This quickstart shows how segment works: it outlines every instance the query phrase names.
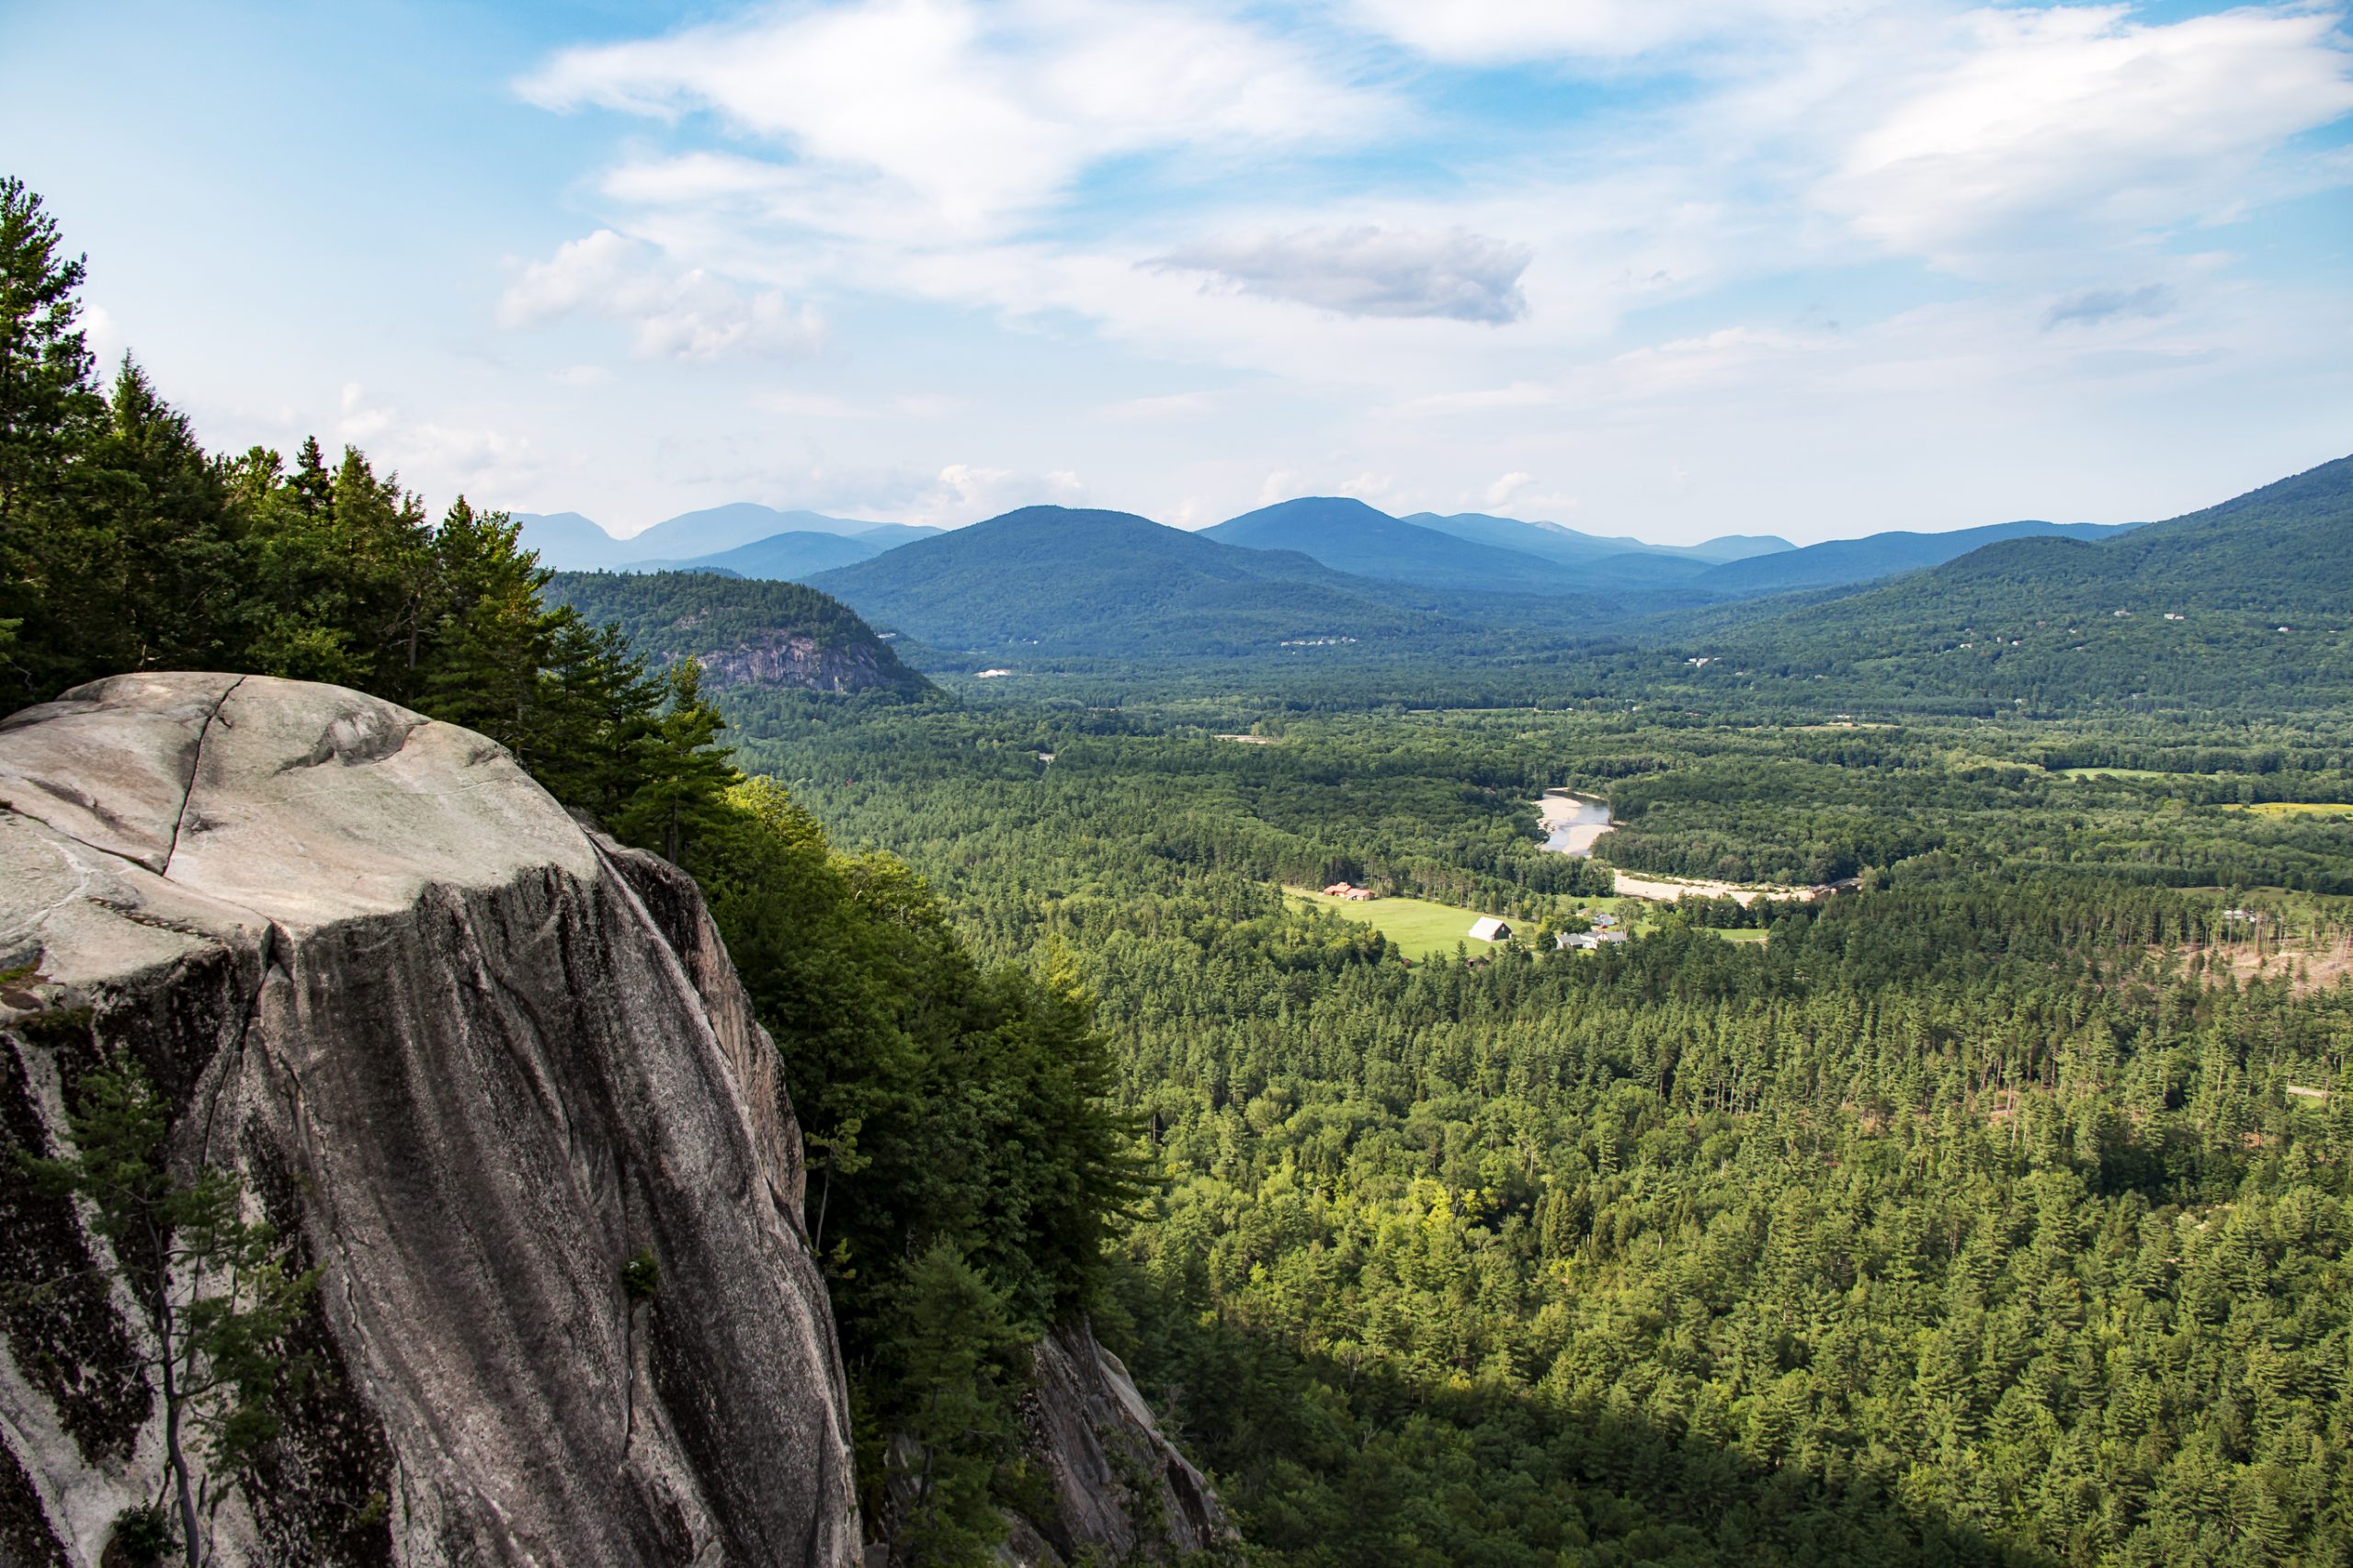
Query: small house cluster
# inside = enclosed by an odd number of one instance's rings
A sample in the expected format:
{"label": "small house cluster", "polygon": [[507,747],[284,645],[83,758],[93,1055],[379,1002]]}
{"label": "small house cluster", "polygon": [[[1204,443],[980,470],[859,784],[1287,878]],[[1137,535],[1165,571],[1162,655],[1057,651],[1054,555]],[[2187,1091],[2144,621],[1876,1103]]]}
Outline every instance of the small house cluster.
{"label": "small house cluster", "polygon": [[1359,902],[1372,901],[1377,896],[1372,891],[1346,881],[1342,881],[1327,885],[1323,891],[1324,895]]}
{"label": "small house cluster", "polygon": [[1603,946],[1622,943],[1628,940],[1629,933],[1620,927],[1618,916],[1604,911],[1581,911],[1591,928],[1584,932],[1560,932],[1555,935],[1555,950],[1594,950]]}

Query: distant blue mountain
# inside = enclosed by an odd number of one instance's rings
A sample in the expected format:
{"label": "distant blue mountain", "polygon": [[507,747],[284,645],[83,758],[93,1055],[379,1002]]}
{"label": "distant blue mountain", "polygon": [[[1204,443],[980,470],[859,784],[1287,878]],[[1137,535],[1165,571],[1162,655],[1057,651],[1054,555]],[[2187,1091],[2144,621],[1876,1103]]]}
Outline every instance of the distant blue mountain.
{"label": "distant blue mountain", "polygon": [[580,513],[513,514],[523,526],[522,543],[539,553],[541,564],[562,570],[616,570],[654,565],[686,566],[785,534],[808,533],[850,538],[881,532],[875,546],[884,550],[938,530],[837,517],[804,510],[782,510],[750,503],[735,503],[673,517],[627,539],[617,538]]}
{"label": "distant blue mountain", "polygon": [[744,546],[685,561],[633,562],[624,569],[633,571],[665,570],[723,572],[746,578],[797,582],[820,572],[857,563],[882,553],[888,547],[883,541],[801,529],[777,535]]}
{"label": "distant blue mountain", "polygon": [[[1264,551],[1295,551],[1335,570],[1362,576],[1409,582],[1435,588],[1481,592],[1567,592],[1587,586],[1585,574],[1568,562],[1392,517],[1352,497],[1306,497],[1261,508],[1201,530],[1201,536],[1227,545]],[[1506,519],[1476,519],[1483,523],[1506,523]],[[1532,525],[1512,524],[1533,534]]]}
{"label": "distant blue mountain", "polygon": [[1293,551],[1235,547],[1123,513],[1035,506],[924,540],[819,577],[813,583],[870,619],[939,647],[1120,656],[1277,653],[1304,642],[1324,645],[1336,639],[1393,644],[1462,631],[1462,627],[1396,601],[1393,585],[1347,576]]}
{"label": "distant blue mountain", "polygon": [[1635,554],[1647,554],[1672,560],[1716,563],[1795,549],[1790,542],[1774,536],[1724,536],[1688,547],[1654,545],[1630,537],[1593,536],[1554,522],[1532,521],[1480,514],[1442,515],[1427,512],[1407,515],[1401,520],[1465,540],[1527,552],[1565,563],[1584,565]]}
{"label": "distant blue mountain", "polygon": [[805,510],[781,510],[752,503],[736,503],[682,514],[652,526],[628,541],[633,548],[632,560],[693,560],[729,551],[788,532],[811,532],[851,536],[883,525],[872,520],[846,519]]}
{"label": "distant blue mountain", "polygon": [[511,516],[521,525],[521,545],[537,552],[541,565],[562,570],[611,570],[631,559],[631,541],[619,540],[588,518],[575,512],[545,515],[516,513]]}
{"label": "distant blue mountain", "polygon": [[1810,588],[1856,585],[1943,564],[1990,544],[2018,538],[2052,537],[2088,541],[2118,535],[2135,525],[2057,524],[2036,520],[2024,520],[1929,534],[1894,530],[1857,539],[1831,540],[1791,551],[1716,565],[1688,581],[1692,586],[1729,596],[1746,597]]}

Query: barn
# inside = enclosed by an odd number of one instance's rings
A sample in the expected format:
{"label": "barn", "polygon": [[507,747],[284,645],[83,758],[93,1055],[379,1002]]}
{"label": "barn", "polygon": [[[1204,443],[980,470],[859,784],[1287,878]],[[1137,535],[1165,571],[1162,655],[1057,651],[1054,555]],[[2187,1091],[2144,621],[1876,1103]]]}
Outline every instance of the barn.
{"label": "barn", "polygon": [[1512,934],[1511,927],[1499,917],[1483,916],[1475,920],[1468,934],[1473,939],[1488,942],[1499,942],[1508,940]]}

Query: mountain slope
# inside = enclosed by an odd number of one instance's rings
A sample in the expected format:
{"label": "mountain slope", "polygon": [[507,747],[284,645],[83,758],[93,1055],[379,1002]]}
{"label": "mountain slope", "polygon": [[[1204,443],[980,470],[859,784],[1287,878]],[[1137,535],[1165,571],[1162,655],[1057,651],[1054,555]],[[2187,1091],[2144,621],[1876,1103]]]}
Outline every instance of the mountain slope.
{"label": "mountain slope", "polygon": [[1201,530],[1202,536],[1224,544],[1256,550],[1295,551],[1337,571],[1457,590],[1517,592],[1579,589],[1587,585],[1584,575],[1556,561],[1399,519],[1350,497],[1306,497],[1258,509]]}
{"label": "mountain slope", "polygon": [[631,562],[630,571],[721,571],[743,577],[783,581],[800,581],[817,573],[856,563],[883,552],[889,546],[883,541],[805,530],[779,534],[738,548],[682,561]]}
{"label": "mountain slope", "polygon": [[521,527],[520,542],[524,549],[537,553],[541,565],[560,570],[610,570],[634,559],[631,541],[617,539],[590,518],[574,512],[541,515],[517,512],[511,517]]}
{"label": "mountain slope", "polygon": [[1715,565],[1691,578],[1691,585],[1729,596],[1742,597],[1864,583],[1938,565],[2000,540],[2029,537],[2050,537],[2089,541],[2119,534],[2133,525],[2056,524],[2029,519],[1943,532],[1889,531],[1852,540],[1838,540]]}
{"label": "mountain slope", "polygon": [[893,524],[872,525],[858,531],[852,537],[872,543],[884,550],[938,535],[943,529],[925,525]]}
{"label": "mountain slope", "polygon": [[[617,538],[593,520],[578,513],[512,514],[522,526],[522,545],[539,554],[541,564],[561,571],[611,571],[637,563],[674,565],[735,550],[785,533],[804,532],[852,538],[877,530],[907,527],[837,517],[803,510],[781,510],[750,503],[736,503],[676,516],[626,539]],[[877,541],[883,549],[926,530],[908,529],[904,537]]]}
{"label": "mountain slope", "polygon": [[732,550],[787,532],[813,532],[850,536],[882,525],[871,520],[845,519],[805,510],[782,510],[751,503],[736,503],[682,514],[655,524],[627,540],[631,549],[631,560],[691,560]]}
{"label": "mountain slope", "polygon": [[1931,571],[1739,625],[1719,611],[1722,643],[1745,665],[1861,678],[1905,692],[2055,703],[2097,696],[2208,704],[2247,700],[2302,705],[2342,700],[2353,681],[2353,457],[2330,463],[2200,512],[2096,540],[2036,536],[1999,541]]}
{"label": "mountain slope", "polygon": [[1464,540],[1523,551],[1567,564],[1586,565],[1605,562],[1618,562],[1629,555],[1647,555],[1668,561],[1710,564],[1792,550],[1796,547],[1777,536],[1726,535],[1688,547],[1654,545],[1630,537],[1594,536],[1551,522],[1535,522],[1482,514],[1442,515],[1426,512],[1408,515],[1401,520]]}
{"label": "mountain slope", "polygon": [[1286,642],[1327,638],[1392,641],[1457,630],[1444,619],[1388,600],[1381,585],[1347,578],[1295,553],[1238,548],[1122,513],[1036,506],[902,547],[862,563],[818,575],[812,582],[870,619],[941,647],[995,650],[1032,646],[1050,653],[1118,657],[1272,653]]}
{"label": "mountain slope", "polygon": [[619,623],[633,647],[661,666],[690,655],[700,661],[710,684],[782,687],[839,694],[876,691],[911,698],[930,691],[929,682],[902,664],[894,651],[847,607],[816,590],[794,583],[751,580],[698,572],[666,573],[558,574],[544,591],[548,602],[571,606],[592,624]]}

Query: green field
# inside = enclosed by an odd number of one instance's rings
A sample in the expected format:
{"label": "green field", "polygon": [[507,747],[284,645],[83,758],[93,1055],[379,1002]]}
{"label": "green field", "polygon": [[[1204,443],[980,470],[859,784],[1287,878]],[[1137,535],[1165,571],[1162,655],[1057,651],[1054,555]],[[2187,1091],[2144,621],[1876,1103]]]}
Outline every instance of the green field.
{"label": "green field", "polygon": [[1297,888],[1286,888],[1287,893],[1302,902],[1328,908],[1346,918],[1378,928],[1405,958],[1418,960],[1438,954],[1452,954],[1458,943],[1475,949],[1486,945],[1471,941],[1468,929],[1483,913],[1407,897],[1385,897],[1368,902],[1354,902]]}
{"label": "green field", "polygon": [[1768,940],[1768,933],[1763,928],[1704,927],[1723,939],[1731,942],[1762,944]]}
{"label": "green field", "polygon": [[2229,810],[2269,816],[2321,815],[2325,816],[2353,815],[2353,803],[2336,802],[2302,802],[2279,801],[2229,805]]}

